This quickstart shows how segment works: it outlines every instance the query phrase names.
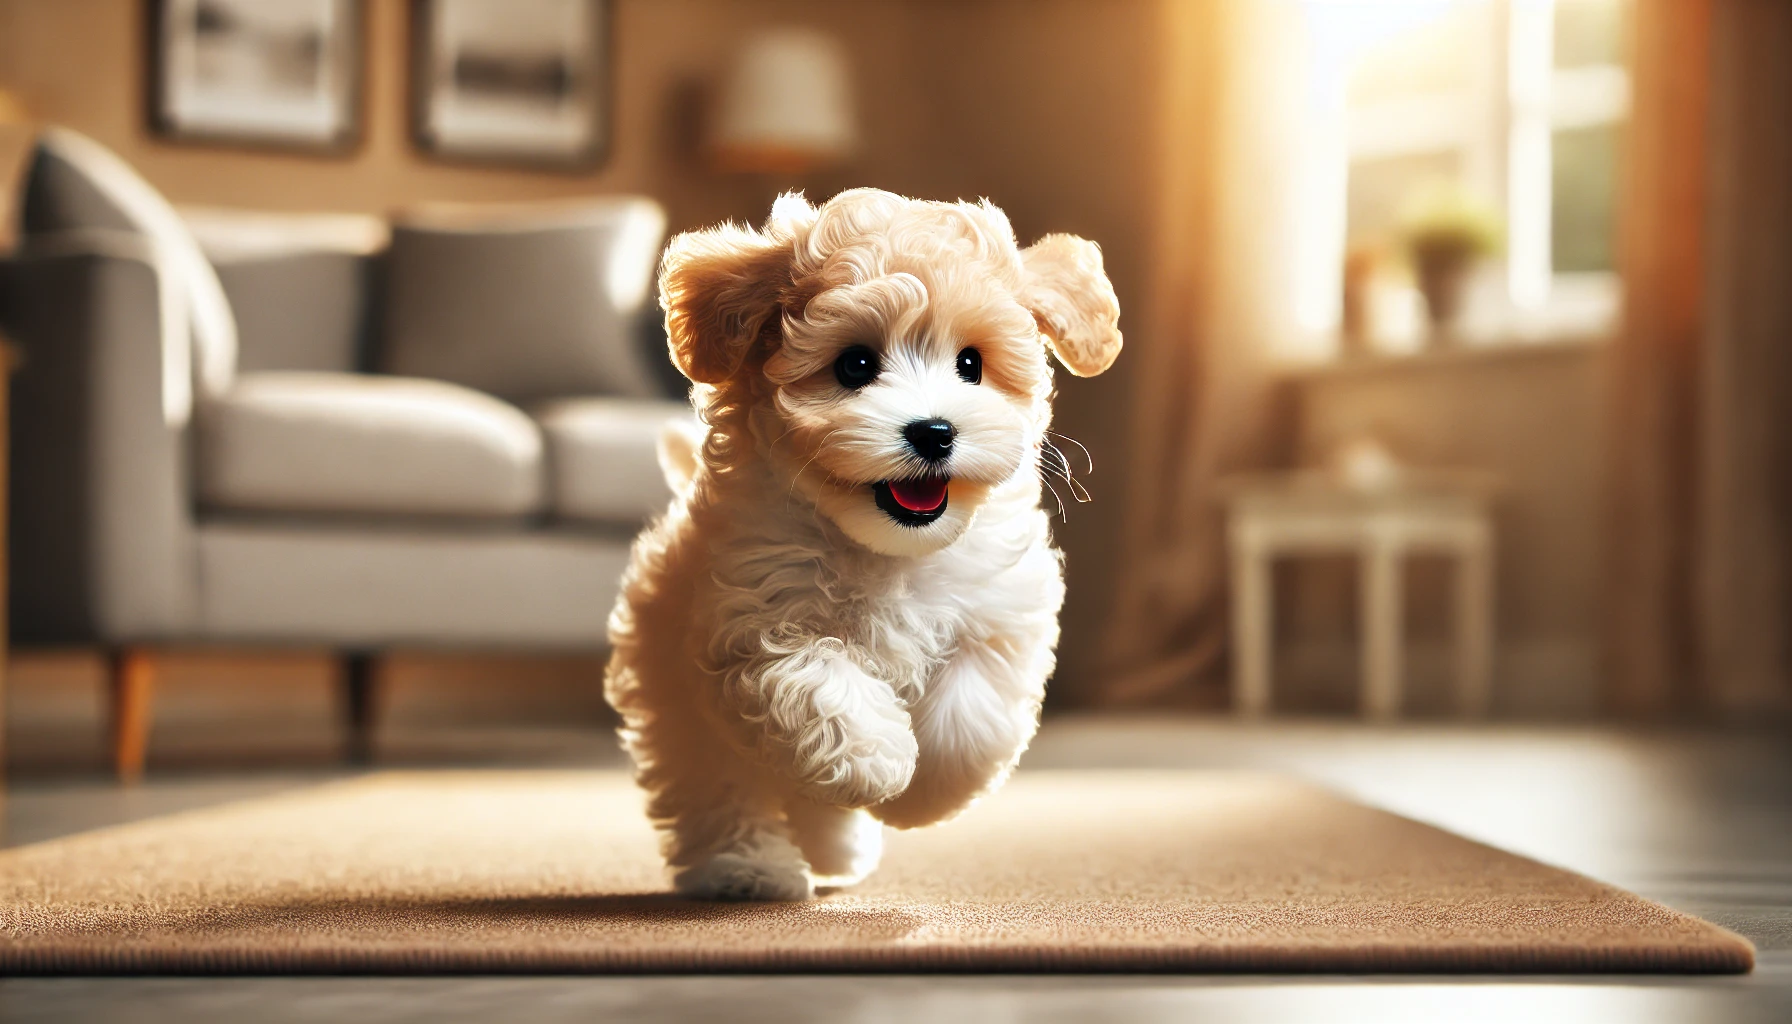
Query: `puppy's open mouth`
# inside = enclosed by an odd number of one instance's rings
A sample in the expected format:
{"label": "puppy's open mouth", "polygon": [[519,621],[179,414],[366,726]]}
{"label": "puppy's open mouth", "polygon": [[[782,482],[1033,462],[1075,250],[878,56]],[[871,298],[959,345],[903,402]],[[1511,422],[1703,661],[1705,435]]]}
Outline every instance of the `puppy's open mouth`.
{"label": "puppy's open mouth", "polygon": [[949,478],[941,476],[928,476],[911,479],[881,481],[872,486],[878,507],[898,523],[907,526],[923,526],[938,520],[947,508]]}

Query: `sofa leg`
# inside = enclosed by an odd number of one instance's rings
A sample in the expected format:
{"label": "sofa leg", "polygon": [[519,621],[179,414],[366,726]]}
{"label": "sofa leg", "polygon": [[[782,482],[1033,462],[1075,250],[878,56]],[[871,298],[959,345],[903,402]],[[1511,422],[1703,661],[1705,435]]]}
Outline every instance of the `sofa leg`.
{"label": "sofa leg", "polygon": [[146,760],[147,744],[151,727],[156,667],[151,652],[141,648],[123,648],[112,653],[109,676],[110,751],[115,772],[120,782],[132,784],[141,778]]}
{"label": "sofa leg", "polygon": [[373,751],[373,735],[377,717],[376,658],[371,652],[355,651],[343,655],[340,675],[347,759],[357,765],[370,763]]}

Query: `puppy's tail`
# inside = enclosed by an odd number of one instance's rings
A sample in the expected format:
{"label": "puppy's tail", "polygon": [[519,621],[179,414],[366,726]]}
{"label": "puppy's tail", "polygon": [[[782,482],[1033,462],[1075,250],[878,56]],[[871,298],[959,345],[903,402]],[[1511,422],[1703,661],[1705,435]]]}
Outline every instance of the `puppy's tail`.
{"label": "puppy's tail", "polygon": [[696,473],[699,454],[707,433],[707,427],[698,421],[681,417],[668,422],[660,434],[657,447],[658,462],[669,485],[675,493],[681,494],[688,488]]}

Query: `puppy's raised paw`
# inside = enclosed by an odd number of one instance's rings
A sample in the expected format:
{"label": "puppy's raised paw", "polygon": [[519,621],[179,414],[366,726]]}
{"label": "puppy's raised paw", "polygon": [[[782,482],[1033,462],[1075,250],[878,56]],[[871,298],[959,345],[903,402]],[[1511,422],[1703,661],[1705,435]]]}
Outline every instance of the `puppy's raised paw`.
{"label": "puppy's raised paw", "polygon": [[815,773],[802,787],[803,795],[819,803],[844,808],[870,807],[893,799],[906,789],[915,771],[918,753],[914,735],[904,728],[868,740]]}
{"label": "puppy's raised paw", "polygon": [[807,900],[813,896],[812,884],[802,864],[784,860],[769,861],[737,853],[720,853],[695,866],[678,873],[673,883],[680,893],[691,898],[725,901],[758,901],[791,902]]}

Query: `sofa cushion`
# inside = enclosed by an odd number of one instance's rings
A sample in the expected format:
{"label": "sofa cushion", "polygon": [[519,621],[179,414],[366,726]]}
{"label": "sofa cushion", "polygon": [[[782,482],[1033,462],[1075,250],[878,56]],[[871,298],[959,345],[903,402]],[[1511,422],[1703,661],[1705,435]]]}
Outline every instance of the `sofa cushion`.
{"label": "sofa cushion", "polygon": [[340,252],[303,252],[280,255],[246,256],[215,260],[214,267],[237,315],[240,342],[238,372],[289,370],[351,372],[362,368],[375,258]]}
{"label": "sofa cushion", "polygon": [[544,492],[541,435],[534,422],[517,409],[487,395],[444,382],[353,374],[271,372],[241,375],[230,391],[201,408],[199,489],[202,501],[209,509],[249,512],[379,514],[472,517],[515,517],[540,511]]}
{"label": "sofa cushion", "polygon": [[184,296],[194,355],[194,375],[202,394],[217,394],[228,388],[235,372],[237,338],[234,318],[220,281],[185,224],[165,199],[122,160],[98,143],[74,131],[52,127],[41,133],[26,181],[20,216],[25,235],[41,235],[86,229],[124,231],[148,237],[177,276],[178,293]]}
{"label": "sofa cushion", "polygon": [[666,400],[635,400],[603,398],[551,401],[533,409],[547,443],[550,512],[562,519],[633,525],[665,511],[672,493],[659,462],[659,440],[671,422],[695,422],[688,404]]}
{"label": "sofa cushion", "polygon": [[441,208],[407,213],[394,224],[387,264],[382,369],[390,373],[454,381],[519,403],[590,394],[654,398],[665,393],[643,354],[643,325],[654,313],[653,281],[665,223],[663,210],[651,200],[634,198],[528,207]]}
{"label": "sofa cushion", "polygon": [[217,273],[235,317],[238,340],[237,371],[292,370],[350,371],[362,369],[379,260],[387,243],[388,229],[383,219],[359,214],[274,213],[210,207],[182,207],[178,211]]}

